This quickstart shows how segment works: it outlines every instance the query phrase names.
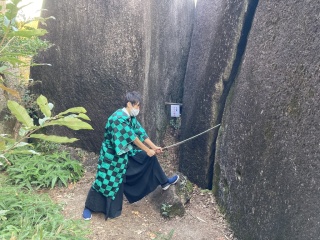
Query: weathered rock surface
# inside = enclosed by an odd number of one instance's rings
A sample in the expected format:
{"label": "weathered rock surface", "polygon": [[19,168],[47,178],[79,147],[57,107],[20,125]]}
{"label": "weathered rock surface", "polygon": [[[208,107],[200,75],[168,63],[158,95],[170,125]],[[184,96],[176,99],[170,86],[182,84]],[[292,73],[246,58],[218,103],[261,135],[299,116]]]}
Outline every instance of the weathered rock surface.
{"label": "weathered rock surface", "polygon": [[145,71],[146,76],[143,82],[144,98],[144,124],[151,138],[155,140],[158,144],[162,141],[164,133],[170,118],[170,106],[165,104],[165,102],[182,102],[183,84],[188,58],[191,43],[191,39],[194,17],[194,0],[166,0],[162,1],[143,1],[150,4],[150,8],[145,10],[147,16],[147,20],[144,27],[146,33],[145,40],[146,44]]}
{"label": "weathered rock surface", "polygon": [[229,97],[224,114],[217,146],[215,169],[216,194],[220,203],[224,207],[232,227],[238,239],[320,239],[320,210],[319,206],[320,164],[320,121],[320,80],[320,33],[319,23],[320,1],[301,1],[289,0],[287,1],[260,1],[256,13],[240,71]]}
{"label": "weathered rock surface", "polygon": [[[184,85],[183,100],[181,140],[188,138],[214,126],[219,120],[219,112],[222,105],[221,99],[224,89],[224,85],[228,83],[231,74],[231,70],[235,60],[235,54],[241,33],[243,20],[246,9],[245,1],[238,0],[234,1],[216,0],[210,0],[206,1],[198,1],[191,46]],[[214,142],[217,135],[217,131],[212,131],[201,136],[194,140],[187,142],[180,147],[180,170],[187,175],[190,180],[195,183],[204,188],[211,188],[213,173],[214,151]]]}
{"label": "weathered rock surface", "polygon": [[57,128],[50,130],[56,134],[71,135],[81,139],[76,145],[87,150],[99,152],[106,119],[115,109],[122,107],[122,97],[126,91],[138,90],[144,95],[144,103],[140,120],[145,126],[151,138],[158,142],[161,130],[168,120],[166,113],[165,101],[179,101],[181,97],[181,86],[184,75],[190,43],[194,5],[193,0],[176,1],[143,1],[131,0],[109,1],[59,0],[55,1],[45,0],[42,7],[49,10],[44,15],[56,17],[56,21],[49,21],[45,28],[50,32],[45,38],[56,45],[41,55],[36,61],[50,63],[53,67],[43,66],[33,68],[31,73],[34,80],[41,80],[42,84],[35,87],[34,92],[43,94],[54,104],[56,113],[75,106],[82,106],[87,109],[94,131],[80,131],[76,132],[63,128]]}
{"label": "weathered rock surface", "polygon": [[[182,114],[181,141],[218,124],[223,116],[218,140],[215,146],[218,131],[213,131],[180,146],[180,170],[193,182],[204,188],[211,188],[214,168],[214,189],[220,204],[225,210],[238,239],[317,239],[320,235],[320,211],[318,207],[320,176],[319,113],[320,97],[319,23],[320,1],[259,1],[243,59],[239,51],[245,30],[249,27],[247,21],[251,4],[257,4],[258,0],[216,0],[198,1],[194,27],[193,22],[194,1],[190,0],[141,1],[137,0],[124,1],[44,0],[44,7],[49,10],[47,15],[54,15],[57,20],[48,23],[49,34],[45,37],[56,45],[41,56],[36,61],[52,63],[53,67],[37,67],[32,70],[32,78],[43,81],[34,92],[45,94],[55,105],[56,113],[77,105],[86,107],[95,131],[70,132],[60,128],[53,129],[54,134],[67,134],[80,138],[79,147],[95,152],[99,150],[106,118],[117,108],[121,107],[121,96],[128,90],[139,90],[145,96],[140,119],[152,139],[159,143],[164,128],[168,121],[169,109],[164,102],[183,102]],[[161,196],[178,203],[174,187]],[[161,195],[156,190],[155,195],[158,201]],[[159,201],[157,207],[161,206],[165,202]],[[230,92],[230,86],[236,78]],[[226,94],[228,99],[225,107]]]}
{"label": "weathered rock surface", "polygon": [[179,181],[174,185],[170,186],[169,190],[164,191],[160,186],[154,191],[147,196],[147,198],[152,204],[155,209],[161,213],[163,217],[167,217],[171,218],[177,216],[183,216],[185,213],[185,204],[189,202],[191,198],[193,190],[193,186],[186,176],[181,173],[178,173],[180,177]]}

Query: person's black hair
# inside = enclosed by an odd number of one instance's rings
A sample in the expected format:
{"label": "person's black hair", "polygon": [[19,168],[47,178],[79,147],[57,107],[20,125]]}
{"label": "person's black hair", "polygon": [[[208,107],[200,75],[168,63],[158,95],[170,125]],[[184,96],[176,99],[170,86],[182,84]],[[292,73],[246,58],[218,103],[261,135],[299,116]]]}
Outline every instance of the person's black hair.
{"label": "person's black hair", "polygon": [[141,104],[142,99],[140,93],[136,91],[131,91],[133,92],[127,92],[125,96],[124,103],[124,107],[127,107],[127,103],[130,102],[131,102],[132,105],[135,105],[139,103],[140,106]]}

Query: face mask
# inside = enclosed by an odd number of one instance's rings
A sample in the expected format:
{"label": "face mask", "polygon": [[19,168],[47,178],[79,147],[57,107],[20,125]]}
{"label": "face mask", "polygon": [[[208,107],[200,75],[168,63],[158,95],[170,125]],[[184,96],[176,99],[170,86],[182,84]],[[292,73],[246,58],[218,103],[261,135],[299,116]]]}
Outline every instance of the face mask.
{"label": "face mask", "polygon": [[131,111],[130,115],[134,117],[136,117],[139,113],[139,109],[135,109],[134,107]]}

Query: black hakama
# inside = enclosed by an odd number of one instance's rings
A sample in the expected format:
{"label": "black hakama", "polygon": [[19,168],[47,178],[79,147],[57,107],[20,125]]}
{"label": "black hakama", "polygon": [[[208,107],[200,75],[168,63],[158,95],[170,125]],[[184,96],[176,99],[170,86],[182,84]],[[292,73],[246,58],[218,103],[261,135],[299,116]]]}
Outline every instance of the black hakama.
{"label": "black hakama", "polygon": [[124,193],[129,203],[132,203],[138,201],[156,189],[160,185],[162,185],[166,183],[168,179],[161,167],[156,156],[150,157],[143,150],[134,156],[128,158],[127,170],[122,183],[113,201],[111,197],[106,197],[92,188],[90,189],[84,206],[93,212],[100,212],[105,214],[106,218],[113,218],[117,217],[121,215],[123,199],[123,195]]}

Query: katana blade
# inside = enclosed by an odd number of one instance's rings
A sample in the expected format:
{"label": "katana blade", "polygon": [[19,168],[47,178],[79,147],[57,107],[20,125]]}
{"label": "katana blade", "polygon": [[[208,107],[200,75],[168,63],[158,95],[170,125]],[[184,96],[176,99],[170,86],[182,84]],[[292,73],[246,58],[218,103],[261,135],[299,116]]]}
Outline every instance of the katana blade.
{"label": "katana blade", "polygon": [[182,144],[188,141],[201,135],[207,132],[220,126],[222,124],[219,124],[215,126],[206,130],[205,131],[198,134],[189,138],[174,144],[161,148],[164,149],[162,150],[174,147]]}

